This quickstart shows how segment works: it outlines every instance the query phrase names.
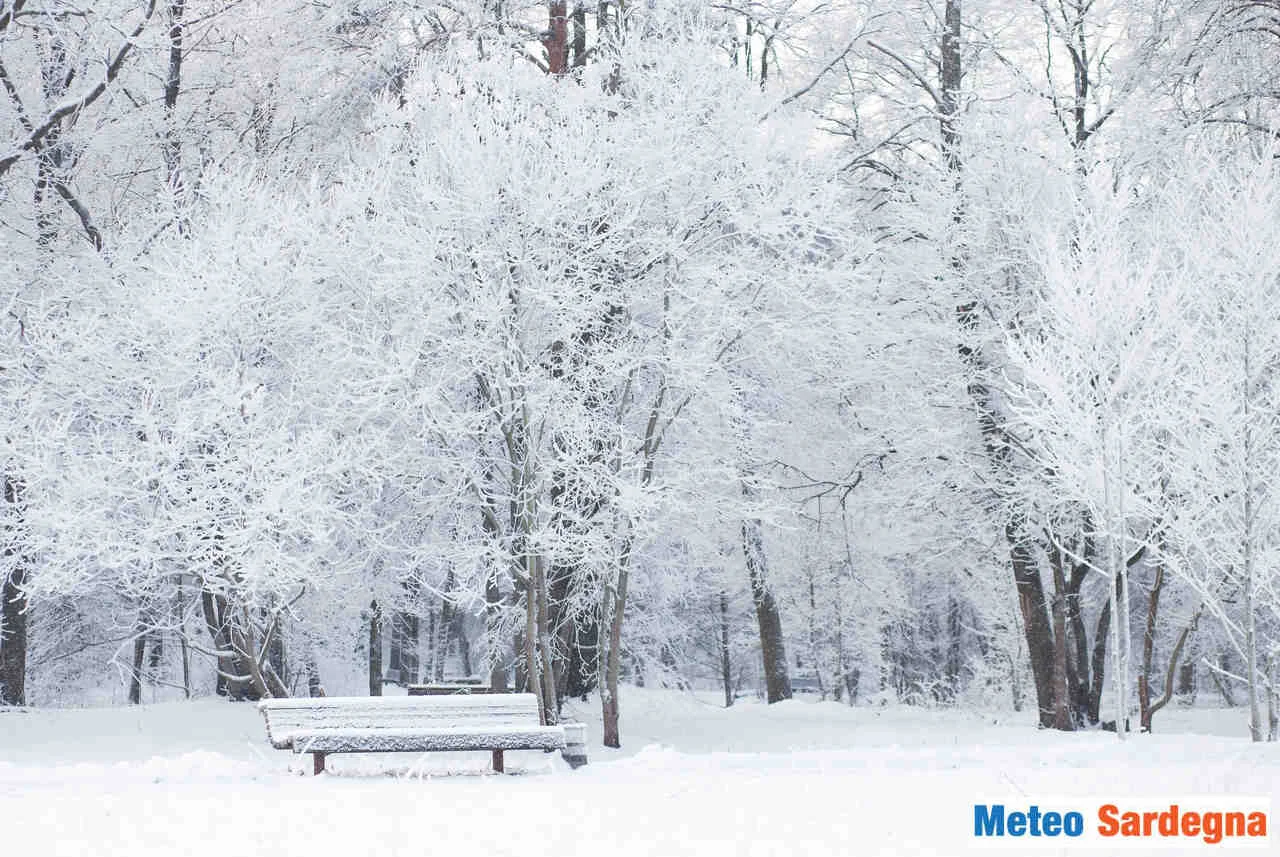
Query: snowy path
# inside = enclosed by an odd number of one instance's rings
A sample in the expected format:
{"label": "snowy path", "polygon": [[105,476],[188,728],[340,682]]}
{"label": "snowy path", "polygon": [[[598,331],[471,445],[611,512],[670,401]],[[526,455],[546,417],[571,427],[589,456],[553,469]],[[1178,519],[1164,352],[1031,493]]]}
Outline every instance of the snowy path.
{"label": "snowy path", "polygon": [[[973,802],[1025,795],[1030,799],[1074,795],[1086,799],[1199,794],[1268,795],[1280,807],[1280,749],[1225,736],[1180,734],[1141,736],[1121,747],[1112,734],[1046,735],[1022,725],[938,712],[854,710],[804,703],[724,711],[673,695],[633,692],[625,726],[635,738],[623,752],[592,746],[592,765],[573,773],[555,755],[512,753],[524,776],[480,776],[488,754],[332,758],[333,775],[314,779],[289,772],[290,754],[269,749],[253,709],[210,701],[107,710],[50,711],[0,715],[0,823],[20,822],[22,855],[164,855],[607,855],[613,857],[680,855],[945,855],[978,853],[971,836]],[[1170,716],[1168,727],[1234,732],[1238,712]],[[1040,846],[1024,853],[1056,854],[1100,852]],[[1170,853],[1154,847],[1122,853]],[[1204,845],[1178,853],[1210,853]]]}

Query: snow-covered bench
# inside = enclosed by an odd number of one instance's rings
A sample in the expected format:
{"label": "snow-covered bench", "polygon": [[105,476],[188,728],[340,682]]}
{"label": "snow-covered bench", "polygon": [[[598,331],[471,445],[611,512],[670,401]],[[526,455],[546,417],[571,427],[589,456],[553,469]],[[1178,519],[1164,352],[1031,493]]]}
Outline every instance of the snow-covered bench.
{"label": "snow-covered bench", "polygon": [[487,695],[298,698],[265,700],[258,705],[265,718],[269,742],[275,747],[313,755],[315,774],[323,773],[326,755],[339,753],[491,750],[495,772],[504,771],[503,753],[507,750],[528,749],[559,750],[574,768],[586,763],[585,728],[582,724],[541,726],[537,698],[532,694],[495,694]]}

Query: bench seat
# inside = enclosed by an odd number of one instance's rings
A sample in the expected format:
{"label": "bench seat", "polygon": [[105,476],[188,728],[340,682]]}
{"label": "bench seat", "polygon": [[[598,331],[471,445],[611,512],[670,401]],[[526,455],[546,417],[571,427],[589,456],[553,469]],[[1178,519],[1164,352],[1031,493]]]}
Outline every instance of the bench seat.
{"label": "bench seat", "polygon": [[541,726],[538,699],[532,694],[469,694],[445,696],[302,698],[264,700],[258,706],[266,721],[268,739],[275,748],[313,754],[315,774],[323,772],[326,755],[337,753],[363,753],[491,750],[495,772],[504,771],[503,752],[509,750],[559,750],[574,768],[586,763],[585,728],[580,724]]}
{"label": "bench seat", "polygon": [[323,729],[293,733],[292,748],[295,753],[319,752],[332,753],[367,752],[502,750],[531,749],[553,750],[565,748],[565,732],[560,726],[540,727],[506,727],[414,730],[402,728],[386,729]]}

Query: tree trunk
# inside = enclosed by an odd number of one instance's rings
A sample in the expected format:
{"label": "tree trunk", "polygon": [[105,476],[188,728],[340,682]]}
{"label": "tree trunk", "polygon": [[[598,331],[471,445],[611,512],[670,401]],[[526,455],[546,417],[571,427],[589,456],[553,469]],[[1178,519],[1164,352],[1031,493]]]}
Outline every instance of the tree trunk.
{"label": "tree trunk", "polygon": [[1104,684],[1107,641],[1110,629],[1111,611],[1111,602],[1109,599],[1103,606],[1095,629],[1094,644],[1091,662],[1092,674],[1088,703],[1088,715],[1091,723],[1099,722],[1101,714],[1100,710]]}
{"label": "tree trunk", "polygon": [[473,665],[471,657],[470,641],[468,638],[463,620],[464,614],[456,611],[453,619],[451,635],[456,645],[463,675],[470,677],[473,672]]}
{"label": "tree trunk", "polygon": [[1036,691],[1040,726],[1049,727],[1054,726],[1054,697],[1053,688],[1055,647],[1043,583],[1031,549],[1020,532],[1019,520],[1015,519],[1006,525],[1006,539],[1009,543],[1015,581]]}
{"label": "tree trunk", "polygon": [[325,692],[322,684],[318,667],[314,653],[308,644],[305,666],[307,678],[308,690],[308,696],[311,698],[320,698],[325,696]]}
{"label": "tree trunk", "polygon": [[258,698],[252,683],[251,672],[235,645],[231,608],[223,596],[209,589],[207,583],[202,588],[201,598],[206,624],[218,655],[216,663],[216,693],[236,701],[248,700],[252,701]]}
{"label": "tree trunk", "polygon": [[368,666],[369,696],[381,696],[383,675],[382,652],[383,645],[381,608],[375,598],[371,603],[369,611]]}
{"label": "tree trunk", "polygon": [[748,574],[757,616],[766,685],[767,702],[772,703],[792,698],[781,620],[778,608],[767,581],[767,560],[764,552],[762,524],[757,518],[742,521],[741,533]]}
{"label": "tree trunk", "polygon": [[1179,662],[1186,643],[1190,636],[1196,629],[1201,612],[1199,609],[1188,625],[1182,629],[1174,645],[1166,671],[1164,692],[1161,698],[1155,702],[1146,706],[1141,713],[1140,727],[1143,732],[1151,732],[1153,715],[1167,705],[1174,693],[1175,675],[1179,669]]}
{"label": "tree trunk", "polygon": [[498,581],[498,573],[496,569],[491,571],[486,580],[486,657],[490,688],[496,692],[506,692],[508,687],[508,679],[505,661],[503,654],[504,645],[501,632],[501,593]]}
{"label": "tree trunk", "polygon": [[456,612],[456,607],[450,596],[456,585],[456,575],[451,567],[447,573],[443,588],[439,617],[435,624],[435,653],[433,673],[433,681],[440,682],[444,680]]}
{"label": "tree trunk", "polygon": [[[1067,589],[1066,602],[1067,623],[1071,640],[1073,660],[1069,662],[1073,711],[1078,723],[1084,721],[1096,724],[1096,719],[1089,719],[1089,695],[1091,668],[1088,636],[1080,600],[1080,592],[1087,574],[1087,566],[1082,563],[1073,568]],[[1092,550],[1086,542],[1085,557],[1091,558]]]}
{"label": "tree trunk", "polygon": [[1244,597],[1245,628],[1244,651],[1246,662],[1246,685],[1251,739],[1256,743],[1263,740],[1258,681],[1257,644],[1253,538],[1255,529],[1254,512],[1254,500],[1250,480],[1253,472],[1250,423],[1251,397],[1249,388],[1250,374],[1250,340],[1246,335],[1244,354],[1245,392],[1243,406],[1243,420],[1245,424],[1244,447],[1244,466],[1246,482],[1243,493],[1244,511],[1244,570]]}
{"label": "tree trunk", "polygon": [[569,46],[568,35],[567,6],[566,0],[551,0],[548,4],[548,29],[544,35],[543,42],[547,55],[547,71],[553,75],[562,75],[568,71],[568,50]]}
{"label": "tree trunk", "polygon": [[184,56],[184,26],[185,0],[171,0],[169,7],[169,61],[164,90],[165,128],[162,150],[165,166],[167,182],[177,210],[175,214],[179,234],[185,234],[187,230],[185,203],[185,185],[181,165],[181,144],[177,129],[176,108],[181,89],[181,74]]}
{"label": "tree trunk", "polygon": [[726,592],[722,590],[719,595],[719,646],[721,673],[726,708],[731,707],[734,702],[730,650],[730,633],[728,611],[728,600]]}
{"label": "tree trunk", "polygon": [[1267,689],[1268,711],[1268,730],[1267,741],[1276,742],[1280,736],[1280,687],[1277,683],[1277,679],[1280,679],[1280,664],[1274,656],[1268,657],[1266,669],[1268,678]]}
{"label": "tree trunk", "polygon": [[536,609],[538,644],[541,666],[539,671],[542,688],[541,696],[544,708],[544,724],[553,725],[558,722],[559,715],[556,691],[555,663],[551,641],[552,636],[549,621],[547,582],[544,559],[538,555],[534,560],[534,581],[536,596]]}
{"label": "tree trunk", "polygon": [[147,636],[146,624],[140,614],[135,623],[134,634],[135,634],[128,695],[129,704],[137,705],[141,703],[142,687],[142,677],[146,646]]}
{"label": "tree trunk", "polygon": [[[1140,720],[1140,730],[1144,732],[1150,731],[1152,717],[1154,713],[1151,709],[1151,676],[1154,659],[1154,648],[1160,597],[1164,583],[1164,566],[1162,562],[1156,565],[1153,582],[1148,595],[1148,607],[1144,631],[1141,670],[1138,679],[1138,697]],[[1172,681],[1166,681],[1166,689],[1172,685]]]}
{"label": "tree trunk", "polygon": [[392,616],[390,667],[402,684],[416,684],[420,679],[420,667],[418,653],[420,638],[420,620],[416,614],[402,610],[396,610]]}
{"label": "tree trunk", "polygon": [[572,16],[572,67],[577,68],[584,67],[587,63],[586,36],[587,36],[586,9],[585,3],[580,0],[575,0]]}
{"label": "tree trunk", "polygon": [[1050,549],[1050,558],[1053,571],[1054,593],[1052,610],[1053,622],[1053,644],[1054,666],[1053,693],[1053,728],[1063,731],[1073,731],[1074,723],[1071,713],[1070,690],[1068,680],[1068,666],[1066,608],[1067,587],[1061,551],[1056,547]]}
{"label": "tree trunk", "polygon": [[444,657],[440,654],[441,644],[440,634],[438,628],[438,617],[436,612],[428,611],[426,636],[427,640],[427,676],[430,681],[439,683],[443,677],[443,665]]}
{"label": "tree trunk", "polygon": [[537,598],[532,577],[531,560],[526,558],[525,567],[526,578],[525,595],[525,625],[523,637],[524,653],[525,691],[534,694],[538,699],[540,717],[545,726],[545,717],[546,707],[542,698],[542,686],[538,666]]}
{"label": "tree trunk", "polygon": [[184,698],[191,699],[190,652],[186,629],[186,602],[183,581],[183,576],[179,573],[176,580],[175,614],[180,650]]}
{"label": "tree trunk", "polygon": [[939,69],[941,102],[938,106],[942,147],[948,169],[958,183],[961,165],[960,154],[960,134],[957,122],[960,107],[959,96],[962,80],[961,38],[962,34],[962,0],[946,0],[943,18],[944,27],[941,42]]}
{"label": "tree trunk", "polygon": [[628,569],[623,565],[620,569],[616,592],[611,595],[607,590],[604,597],[608,608],[609,623],[608,650],[604,661],[605,673],[601,696],[602,703],[603,737],[604,746],[616,748],[620,747],[619,714],[619,704],[618,697],[619,687],[621,631],[623,623],[626,592],[628,581]]}
{"label": "tree trunk", "polygon": [[[25,587],[27,568],[26,560],[14,546],[14,539],[7,539],[2,555],[8,571],[0,570],[3,579],[0,588],[0,705],[25,706],[28,613]],[[3,478],[4,501],[8,507],[7,514],[13,520],[21,521],[21,490],[18,481],[6,474]]]}

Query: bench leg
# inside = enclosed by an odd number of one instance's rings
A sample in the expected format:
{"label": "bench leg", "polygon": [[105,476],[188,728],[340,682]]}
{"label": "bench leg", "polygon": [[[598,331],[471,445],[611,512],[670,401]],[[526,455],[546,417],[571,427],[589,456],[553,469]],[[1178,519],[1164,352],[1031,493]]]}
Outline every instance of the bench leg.
{"label": "bench leg", "polygon": [[504,750],[492,750],[492,768],[495,773],[504,773]]}
{"label": "bench leg", "polygon": [[324,772],[325,768],[325,760],[326,754],[322,752],[312,752],[313,760],[313,774],[318,775]]}

